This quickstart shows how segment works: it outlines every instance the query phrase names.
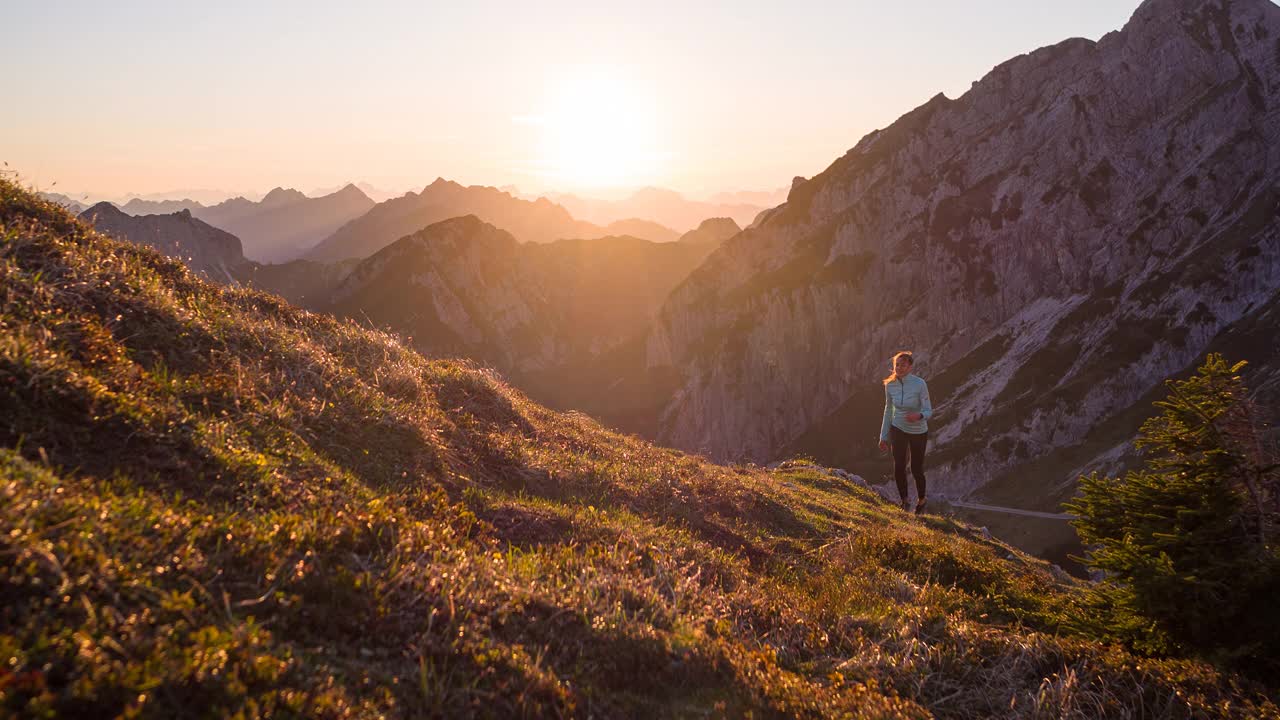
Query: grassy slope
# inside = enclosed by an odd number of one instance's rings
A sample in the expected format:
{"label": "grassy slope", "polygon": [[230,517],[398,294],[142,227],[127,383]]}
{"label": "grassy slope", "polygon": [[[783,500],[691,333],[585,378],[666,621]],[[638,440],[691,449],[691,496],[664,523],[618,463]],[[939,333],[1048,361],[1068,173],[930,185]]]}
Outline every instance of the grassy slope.
{"label": "grassy slope", "polygon": [[5,714],[83,716],[373,716],[836,716],[895,717],[1276,715],[1275,707],[1239,682],[1193,662],[1143,660],[1072,634],[1067,620],[1084,608],[1077,588],[1056,585],[1041,565],[940,519],[915,520],[818,469],[727,468],[605,431],[586,417],[543,410],[494,378],[462,364],[427,360],[390,337],[296,309],[266,294],[209,285],[158,254],[98,237],[57,207],[0,180],[0,558],[0,706]]}

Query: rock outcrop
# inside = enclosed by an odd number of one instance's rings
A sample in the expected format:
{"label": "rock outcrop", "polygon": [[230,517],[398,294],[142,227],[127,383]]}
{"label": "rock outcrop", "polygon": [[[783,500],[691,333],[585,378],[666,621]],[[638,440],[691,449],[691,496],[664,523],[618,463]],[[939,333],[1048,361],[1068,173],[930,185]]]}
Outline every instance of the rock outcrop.
{"label": "rock outcrop", "polygon": [[667,300],[645,348],[648,371],[667,369],[680,378],[661,415],[661,441],[719,458],[763,461],[797,447],[834,466],[871,453],[883,398],[879,383],[893,350],[913,348],[940,410],[933,425],[933,483],[953,493],[1034,484],[1037,499],[1058,497],[1082,468],[1115,466],[1164,379],[1191,366],[1236,329],[1274,322],[1280,276],[1280,8],[1267,0],[1146,0],[1123,29],[1093,42],[1077,38],[1015,58],[997,67],[956,101],[939,95],[882,130],[871,133],[819,176],[796,180],[786,201],[721,247]]}

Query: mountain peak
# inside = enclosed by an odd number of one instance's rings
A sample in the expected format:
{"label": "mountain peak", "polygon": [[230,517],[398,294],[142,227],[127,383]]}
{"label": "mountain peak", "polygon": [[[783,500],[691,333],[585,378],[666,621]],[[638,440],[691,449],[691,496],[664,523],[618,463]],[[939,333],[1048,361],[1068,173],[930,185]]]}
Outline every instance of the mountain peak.
{"label": "mountain peak", "polygon": [[703,220],[696,229],[687,233],[680,237],[680,242],[714,243],[719,244],[741,232],[741,227],[730,217],[716,217]]}
{"label": "mountain peak", "polygon": [[287,189],[280,187],[276,187],[266,194],[260,203],[263,205],[271,205],[302,201],[308,199],[306,195],[295,189]]}
{"label": "mountain peak", "polygon": [[424,189],[424,193],[427,190],[431,190],[454,189],[452,188],[463,189],[462,185],[451,180],[447,180],[442,177],[437,177],[433,182]]}
{"label": "mountain peak", "polygon": [[339,190],[324,197],[335,198],[350,201],[364,201],[370,204],[375,204],[369,195],[353,183],[348,183]]}
{"label": "mountain peak", "polygon": [[1144,0],[1124,26],[1122,33],[1130,37],[1139,36],[1158,40],[1173,33],[1187,34],[1202,49],[1209,52],[1235,48],[1237,41],[1232,34],[1246,27],[1250,33],[1275,29],[1280,23],[1280,8],[1269,0]]}
{"label": "mountain peak", "polygon": [[116,204],[106,201],[101,201],[84,210],[82,214],[89,215],[103,215],[107,216],[118,215],[126,215]]}

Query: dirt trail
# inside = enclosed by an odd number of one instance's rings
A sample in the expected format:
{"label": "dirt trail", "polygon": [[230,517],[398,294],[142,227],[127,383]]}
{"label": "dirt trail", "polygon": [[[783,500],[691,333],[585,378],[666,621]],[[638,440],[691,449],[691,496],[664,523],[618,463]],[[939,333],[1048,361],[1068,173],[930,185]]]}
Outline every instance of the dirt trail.
{"label": "dirt trail", "polygon": [[951,500],[950,504],[957,507],[999,512],[1010,514],[1041,518],[1063,520],[1070,520],[1075,518],[1074,515],[1063,513],[1051,513],[996,506],[988,505],[957,500]]}

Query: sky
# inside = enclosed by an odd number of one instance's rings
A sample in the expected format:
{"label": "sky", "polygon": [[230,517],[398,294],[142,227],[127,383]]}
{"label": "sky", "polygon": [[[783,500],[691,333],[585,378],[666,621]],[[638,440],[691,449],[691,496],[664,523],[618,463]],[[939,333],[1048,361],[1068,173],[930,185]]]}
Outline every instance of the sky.
{"label": "sky", "polygon": [[1,25],[0,160],[38,189],[113,196],[199,188],[254,195],[279,185],[309,191],[361,180],[391,191],[417,190],[439,176],[465,183],[603,196],[655,184],[697,197],[719,191],[776,189],[819,172],[862,138],[941,92],[954,99],[1003,60],[1070,37],[1097,38],[1124,25],[1139,0],[921,0],[903,4],[866,0],[611,3],[598,0],[506,2],[139,2],[7,2]]}

